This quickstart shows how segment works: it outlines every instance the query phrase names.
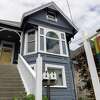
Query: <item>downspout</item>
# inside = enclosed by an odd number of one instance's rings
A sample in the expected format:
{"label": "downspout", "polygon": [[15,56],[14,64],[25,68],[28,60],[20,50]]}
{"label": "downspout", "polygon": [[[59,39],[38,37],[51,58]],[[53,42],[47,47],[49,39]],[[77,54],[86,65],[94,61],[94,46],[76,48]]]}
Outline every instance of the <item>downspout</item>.
{"label": "downspout", "polygon": [[74,74],[75,70],[74,72],[75,69],[73,67],[72,63],[73,63],[71,59],[71,53],[69,45],[69,42],[67,41],[68,48],[69,56],[70,65],[72,72],[71,70],[73,79],[74,90],[75,96],[75,100],[78,100],[77,95],[77,93],[75,83],[74,77],[75,73]]}

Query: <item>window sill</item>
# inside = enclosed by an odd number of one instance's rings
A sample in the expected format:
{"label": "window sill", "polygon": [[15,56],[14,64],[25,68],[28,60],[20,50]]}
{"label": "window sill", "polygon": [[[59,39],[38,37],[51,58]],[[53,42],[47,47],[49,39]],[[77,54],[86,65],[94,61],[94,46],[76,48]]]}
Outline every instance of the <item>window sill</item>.
{"label": "window sill", "polygon": [[69,55],[65,54],[67,55],[61,54],[56,54],[48,52],[47,52],[40,50],[39,53],[41,53],[51,55],[60,56],[65,57],[69,57]]}
{"label": "window sill", "polygon": [[[67,86],[49,86],[52,88],[67,88]],[[45,88],[47,87],[46,85]]]}
{"label": "window sill", "polygon": [[35,54],[38,52],[31,52],[29,53],[25,53],[24,56]]}

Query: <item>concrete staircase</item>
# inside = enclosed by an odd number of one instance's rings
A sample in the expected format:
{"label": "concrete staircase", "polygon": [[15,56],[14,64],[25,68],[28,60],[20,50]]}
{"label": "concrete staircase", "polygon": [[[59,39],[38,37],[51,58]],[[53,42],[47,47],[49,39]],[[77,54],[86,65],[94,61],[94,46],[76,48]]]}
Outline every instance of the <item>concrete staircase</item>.
{"label": "concrete staircase", "polygon": [[22,95],[25,94],[25,90],[20,77],[19,73],[17,69],[17,66],[15,65],[0,65],[0,100],[12,100],[12,98],[16,96],[17,97],[21,98]]}

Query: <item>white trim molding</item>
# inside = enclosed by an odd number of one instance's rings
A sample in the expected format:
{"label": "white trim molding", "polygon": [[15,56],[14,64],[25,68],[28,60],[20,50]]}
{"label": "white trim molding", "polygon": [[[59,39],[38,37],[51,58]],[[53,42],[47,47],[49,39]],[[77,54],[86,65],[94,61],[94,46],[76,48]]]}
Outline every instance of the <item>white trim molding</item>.
{"label": "white trim molding", "polygon": [[45,71],[49,70],[47,69],[50,68],[54,69],[52,68],[57,69],[61,69],[62,73],[62,77],[63,85],[62,86],[56,85],[51,87],[65,88],[67,88],[66,78],[65,71],[65,66],[61,65],[51,64],[45,64]]}

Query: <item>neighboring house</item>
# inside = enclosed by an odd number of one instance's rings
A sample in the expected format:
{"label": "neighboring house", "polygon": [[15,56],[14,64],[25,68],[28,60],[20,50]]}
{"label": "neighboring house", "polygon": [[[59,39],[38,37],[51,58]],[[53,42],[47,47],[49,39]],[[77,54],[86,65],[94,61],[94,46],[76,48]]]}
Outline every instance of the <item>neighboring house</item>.
{"label": "neighboring house", "polygon": [[92,83],[90,74],[87,62],[87,57],[86,59],[85,51],[83,46],[79,47],[81,48],[76,49],[76,50],[71,52],[71,57],[74,63],[74,70],[75,78],[74,76],[75,81],[75,85],[77,94],[77,98],[80,100],[95,100],[94,92]]}
{"label": "neighboring house", "polygon": [[[70,62],[69,51],[69,42],[74,36],[77,32],[77,28],[65,15],[54,2],[50,2],[50,3],[43,5],[24,14],[20,23],[5,21],[1,21],[0,26],[0,63],[1,65],[5,64],[8,65],[12,64],[16,64],[25,88],[25,90],[28,94],[31,93],[35,95],[37,95],[37,83],[40,88],[41,86],[41,82],[42,78],[41,73],[45,71],[46,70],[49,72],[53,71],[56,72],[57,76],[57,81],[55,86],[51,88],[51,100],[76,100],[74,84],[72,71]],[[43,87],[42,92],[43,95],[47,95],[46,92],[46,87]],[[40,76],[38,77],[37,72],[40,72]],[[40,70],[36,70],[41,66]],[[36,80],[40,77],[41,80]],[[39,63],[40,56],[42,60],[41,59]],[[41,88],[40,91],[41,93]]]}
{"label": "neighboring house", "polygon": [[[71,52],[71,57],[73,61],[74,65],[75,73],[75,79],[74,77],[75,81],[76,89],[77,93],[77,97],[83,100],[87,100],[87,99],[91,100],[95,100],[96,99],[95,96],[93,87],[92,83],[94,82],[90,79],[92,79],[90,74],[90,70],[88,66],[87,59],[85,52],[84,46],[83,45],[81,46],[77,49],[76,50]],[[95,63],[97,71],[97,72],[99,79],[100,82],[100,29],[98,29],[95,34],[95,35],[89,38],[89,40],[91,48]]]}

